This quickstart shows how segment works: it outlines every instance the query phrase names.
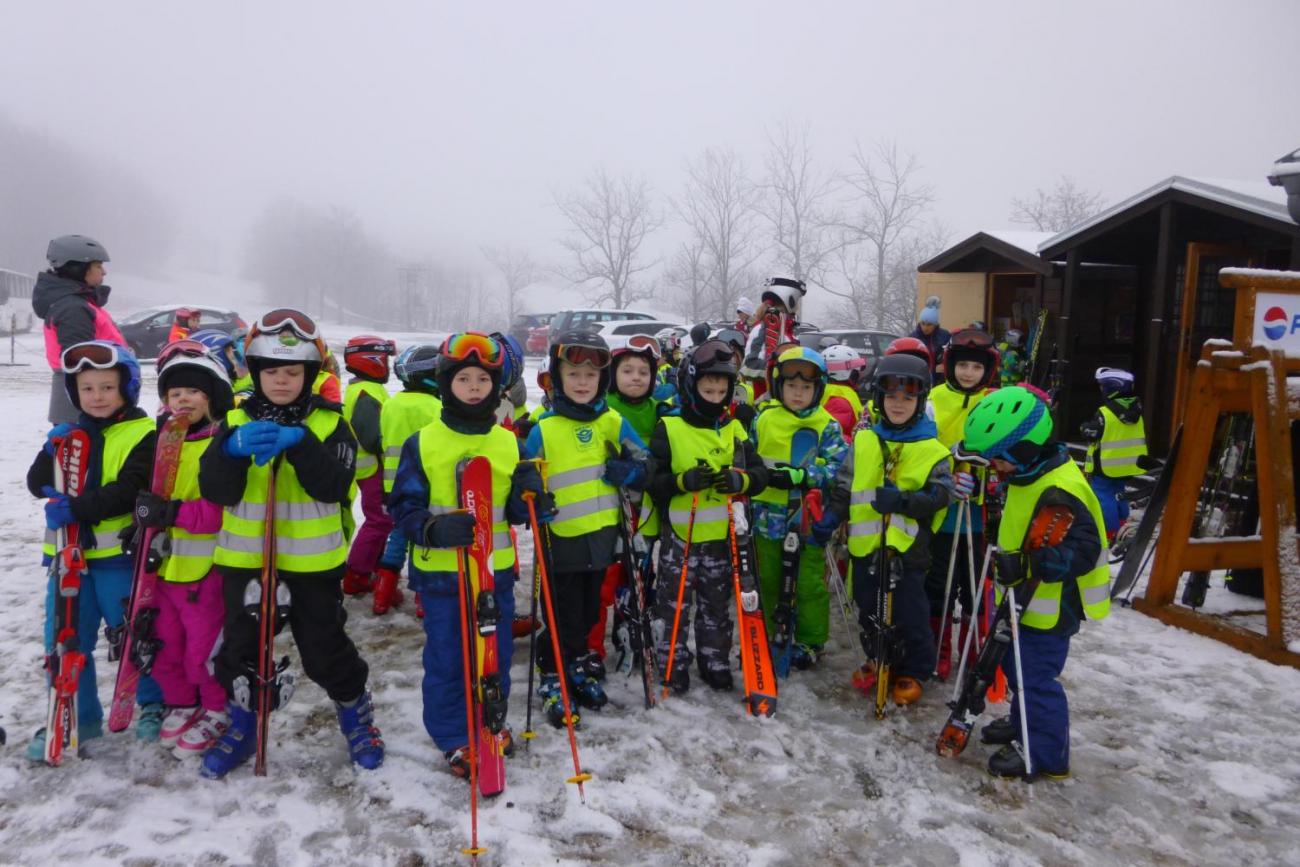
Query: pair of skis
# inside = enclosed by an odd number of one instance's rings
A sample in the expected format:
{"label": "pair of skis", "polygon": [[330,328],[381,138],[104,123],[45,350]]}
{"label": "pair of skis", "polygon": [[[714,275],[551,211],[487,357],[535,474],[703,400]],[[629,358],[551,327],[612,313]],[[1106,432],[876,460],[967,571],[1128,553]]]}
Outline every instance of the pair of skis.
{"label": "pair of skis", "polygon": [[[802,555],[809,530],[811,514],[819,508],[820,491],[810,491],[805,494],[800,485],[790,489],[787,505],[787,530],[782,542],[781,559],[781,582],[773,619],[772,653],[776,674],[780,677],[788,676],[792,661],[796,620],[797,585]],[[818,433],[812,428],[801,428],[792,435],[790,466],[803,469],[817,457]]]}
{"label": "pair of skis", "polygon": [[624,573],[630,585],[627,606],[627,618],[619,628],[624,631],[623,640],[633,666],[639,665],[642,677],[645,709],[651,709],[655,703],[654,692],[658,677],[654,655],[654,640],[651,615],[647,601],[647,570],[649,559],[645,540],[638,532],[637,514],[630,493],[625,489],[619,488],[620,514],[618,549]]}
{"label": "pair of skis", "polygon": [[[54,593],[54,641],[46,656],[45,665],[49,680],[44,760],[56,767],[68,753],[76,758],[78,748],[77,693],[78,680],[85,665],[85,655],[80,646],[78,631],[80,589],[87,567],[80,541],[81,526],[75,522],[55,530],[55,550],[49,569]],[[88,474],[91,444],[89,433],[74,428],[57,441],[53,464],[54,488],[67,497],[82,495]]]}
{"label": "pair of skis", "polygon": [[[893,622],[893,605],[896,580],[891,573],[893,559],[888,546],[888,532],[891,521],[891,513],[882,514],[879,544],[874,558],[873,568],[877,581],[874,611],[867,619],[868,627],[864,634],[864,645],[869,646],[868,660],[874,664],[876,676],[874,714],[877,721],[885,718],[893,666],[901,655],[900,640]],[[879,438],[883,465],[882,484],[893,483],[903,448],[901,444],[891,451],[885,439]]]}

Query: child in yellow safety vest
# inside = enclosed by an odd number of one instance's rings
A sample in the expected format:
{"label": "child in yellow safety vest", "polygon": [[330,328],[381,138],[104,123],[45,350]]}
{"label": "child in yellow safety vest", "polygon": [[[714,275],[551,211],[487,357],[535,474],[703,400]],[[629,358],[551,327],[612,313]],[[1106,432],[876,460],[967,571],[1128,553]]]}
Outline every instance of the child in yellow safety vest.
{"label": "child in yellow safety vest", "polygon": [[[823,519],[814,524],[814,537],[823,545],[847,517],[854,596],[858,604],[863,646],[869,655],[877,648],[881,618],[877,604],[881,580],[893,585],[892,625],[901,639],[902,657],[891,662],[893,702],[904,706],[920,699],[925,681],[931,676],[936,657],[924,584],[930,561],[930,540],[952,495],[950,450],[937,440],[935,424],[925,414],[926,396],[930,389],[930,370],[923,360],[910,355],[900,354],[881,358],[874,373],[873,404],[880,420],[870,429],[859,431],[836,478]],[[869,660],[853,675],[853,685],[870,696],[876,690],[878,660]],[[887,548],[881,575],[881,545]]]}
{"label": "child in yellow safety vest", "polygon": [[[279,609],[292,632],[305,674],[323,688],[333,701],[352,762],[365,769],[379,768],[385,754],[367,686],[369,668],[346,633],[341,584],[348,548],[344,510],[350,509],[357,443],[338,405],[312,392],[323,358],[315,322],[297,310],[281,308],[263,315],[250,331],[246,355],[255,386],[254,394],[227,415],[213,445],[202,455],[199,474],[201,495],[224,507],[214,560],[223,578],[226,615],[222,643],[215,661],[216,673],[230,697],[231,726],[203,756],[202,775],[221,779],[255,752],[258,717],[250,693],[256,689],[259,623],[244,602],[251,585],[260,585],[266,556],[267,521],[273,521],[274,566],[280,588],[287,590],[288,604]],[[277,676],[266,687],[279,697],[283,681]],[[268,509],[272,476],[274,509]]]}
{"label": "child in yellow safety vest", "polygon": [[[1015,656],[1008,650],[1001,663],[1011,691],[1011,715],[989,724],[982,730],[982,742],[1002,746],[989,760],[989,772],[1002,777],[1025,777],[1027,769],[1023,755],[1027,746],[1034,776],[1059,778],[1069,774],[1069,717],[1065,691],[1059,679],[1068,654],[1070,640],[1084,619],[1097,620],[1108,616],[1110,578],[1101,507],[1090,486],[1062,444],[1051,440],[1052,420],[1046,404],[1025,387],[1017,386],[998,390],[973,410],[966,422],[962,450],[986,457],[1008,483],[1006,501],[999,525],[995,574],[1001,595],[1013,591],[1023,613],[1019,621],[1020,668],[1024,685],[1017,683]],[[1028,529],[1045,506],[1067,509],[1073,521],[1056,544],[1028,539]],[[1028,728],[1029,744],[1023,744],[1022,723]],[[1022,721],[1020,695],[1021,690],[1027,718]]]}
{"label": "child in yellow safety vest", "polygon": [[208,665],[221,634],[224,617],[222,578],[214,566],[215,546],[222,519],[222,507],[200,496],[198,464],[219,430],[219,422],[233,406],[232,387],[225,367],[214,353],[193,338],[166,345],[158,359],[158,392],[166,412],[159,421],[160,427],[170,417],[189,417],[189,427],[181,447],[172,497],[168,499],[147,490],[137,495],[134,513],[137,525],[167,534],[156,593],[157,613],[154,629],[160,644],[152,669],[168,709],[160,730],[160,742],[179,758],[197,758],[227,729],[230,719],[226,705],[226,692]]}
{"label": "child in yellow safety vest", "polygon": [[352,377],[344,392],[343,415],[350,424],[358,442],[355,478],[361,502],[363,521],[353,536],[342,587],[346,594],[362,594],[373,588],[377,569],[393,524],[384,508],[384,488],[380,465],[383,454],[381,431],[381,412],[389,396],[386,386],[390,376],[390,359],[395,353],[394,342],[372,335],[358,335],[347,342],[344,352],[344,365]]}
{"label": "child in yellow safety vest", "polygon": [[633,427],[608,405],[606,398],[611,376],[611,352],[602,337],[578,329],[558,334],[548,351],[552,408],[538,417],[525,442],[525,454],[531,459],[541,459],[548,490],[555,498],[558,511],[545,533],[556,622],[548,625],[556,630],[564,659],[554,660],[550,642],[540,642],[538,661],[542,676],[538,693],[548,720],[557,728],[565,725],[559,677],[567,677],[568,694],[581,708],[599,709],[608,702],[601,682],[606,674],[602,658],[588,648],[588,637],[597,619],[602,616],[601,587],[608,566],[614,561],[622,510],[618,489],[643,490],[648,474],[645,446]]}
{"label": "child in yellow safety vest", "polygon": [[1118,531],[1129,516],[1130,509],[1125,493],[1125,483],[1127,479],[1141,474],[1150,467],[1145,432],[1142,403],[1135,393],[1134,376],[1129,372],[1118,368],[1100,367],[1094,376],[1104,399],[1096,414],[1080,425],[1081,435],[1088,444],[1084,467],[1089,482],[1101,505],[1108,540],[1113,542]]}

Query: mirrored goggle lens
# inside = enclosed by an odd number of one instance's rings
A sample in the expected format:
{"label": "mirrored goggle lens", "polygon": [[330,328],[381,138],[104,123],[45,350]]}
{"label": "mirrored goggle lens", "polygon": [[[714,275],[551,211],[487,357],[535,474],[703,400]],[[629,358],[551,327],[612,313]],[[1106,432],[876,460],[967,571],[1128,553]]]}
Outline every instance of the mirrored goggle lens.
{"label": "mirrored goggle lens", "polygon": [[909,377],[885,376],[877,381],[877,388],[886,394],[893,394],[900,393],[915,396],[919,396],[924,390],[923,384],[919,380]]}
{"label": "mirrored goggle lens", "polygon": [[500,344],[487,335],[477,332],[465,332],[448,336],[441,353],[455,361],[464,361],[475,357],[478,363],[488,368],[499,368],[503,362],[503,355]]}
{"label": "mirrored goggle lens", "polygon": [[263,315],[256,323],[255,328],[264,333],[276,333],[287,328],[293,331],[304,340],[312,341],[318,339],[320,335],[316,323],[309,317],[300,311],[290,308],[278,308]]}
{"label": "mirrored goggle lens", "polygon": [[610,353],[606,350],[596,347],[576,345],[562,345],[557,348],[557,354],[560,359],[570,364],[577,366],[587,364],[601,370],[610,364]]}
{"label": "mirrored goggle lens", "polygon": [[63,352],[61,359],[63,369],[65,373],[72,374],[80,371],[88,367],[99,369],[106,369],[114,367],[119,361],[120,355],[118,348],[112,344],[94,343],[82,343],[70,347]]}

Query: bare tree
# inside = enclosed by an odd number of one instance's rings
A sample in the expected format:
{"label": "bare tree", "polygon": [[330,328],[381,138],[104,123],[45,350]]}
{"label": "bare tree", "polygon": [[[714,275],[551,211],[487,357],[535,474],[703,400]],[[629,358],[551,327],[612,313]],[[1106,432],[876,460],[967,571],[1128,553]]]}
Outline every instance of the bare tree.
{"label": "bare tree", "polygon": [[1101,211],[1103,202],[1101,194],[1078,187],[1072,178],[1063,175],[1051,191],[1045,191],[1039,187],[1031,198],[1013,198],[1010,219],[1016,223],[1032,225],[1039,231],[1061,232],[1083,222]]}
{"label": "bare tree", "polygon": [[703,245],[697,237],[680,245],[664,273],[664,280],[671,293],[669,300],[673,310],[692,323],[700,321],[704,318],[704,306],[712,274]]}
{"label": "bare tree", "polygon": [[540,269],[526,250],[504,247],[483,247],[482,252],[485,257],[500,273],[503,279],[505,291],[505,312],[508,323],[513,323],[518,312],[520,297],[524,289],[537,281]]}
{"label": "bare tree", "polygon": [[727,317],[734,309],[735,302],[747,284],[741,281],[749,278],[748,269],[758,255],[756,215],[762,190],[748,179],[742,159],[733,150],[708,148],[687,165],[687,184],[682,198],[674,205],[691,232],[691,244],[698,245],[710,276],[704,287],[704,303],[700,311],[709,316]]}
{"label": "bare tree", "polygon": [[649,297],[653,288],[637,279],[655,263],[642,261],[642,247],[647,237],[662,225],[663,218],[652,206],[650,189],[646,179],[627,175],[612,179],[603,168],[597,170],[585,180],[579,189],[564,196],[554,195],[554,204],[570,223],[571,232],[562,242],[573,258],[573,265],[558,272],[570,281],[589,287],[592,304],[610,303],[615,309],[622,309],[638,299]]}
{"label": "bare tree", "polygon": [[914,154],[900,154],[896,142],[878,142],[871,157],[858,145],[853,156],[855,169],[843,178],[851,193],[849,215],[842,224],[844,242],[862,248],[844,252],[839,258],[840,270],[847,284],[840,288],[825,286],[827,292],[846,301],[841,312],[852,313],[856,327],[884,328],[887,323],[905,316],[911,320],[912,299],[905,299],[899,287],[900,262],[910,247],[909,241],[922,230],[924,217],[934,199],[932,188],[917,181],[918,166]]}
{"label": "bare tree", "polygon": [[838,192],[839,181],[833,174],[820,171],[816,166],[809,143],[809,132],[807,124],[797,129],[784,120],[776,129],[767,131],[768,152],[765,159],[765,175],[759,211],[770,226],[772,246],[775,252],[775,264],[781,272],[818,285],[822,285],[826,268],[841,245],[842,237],[835,228],[843,219],[834,209],[834,200]]}

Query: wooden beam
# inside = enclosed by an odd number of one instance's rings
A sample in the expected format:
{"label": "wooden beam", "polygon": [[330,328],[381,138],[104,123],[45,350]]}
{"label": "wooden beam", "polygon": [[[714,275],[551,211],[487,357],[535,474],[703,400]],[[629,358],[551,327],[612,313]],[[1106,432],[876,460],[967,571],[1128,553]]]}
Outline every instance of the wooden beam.
{"label": "wooden beam", "polygon": [[1215,617],[1199,613],[1180,605],[1161,605],[1142,598],[1135,598],[1133,602],[1133,608],[1164,623],[1220,641],[1228,645],[1276,664],[1300,668],[1300,655],[1271,642],[1266,636],[1225,622]]}

